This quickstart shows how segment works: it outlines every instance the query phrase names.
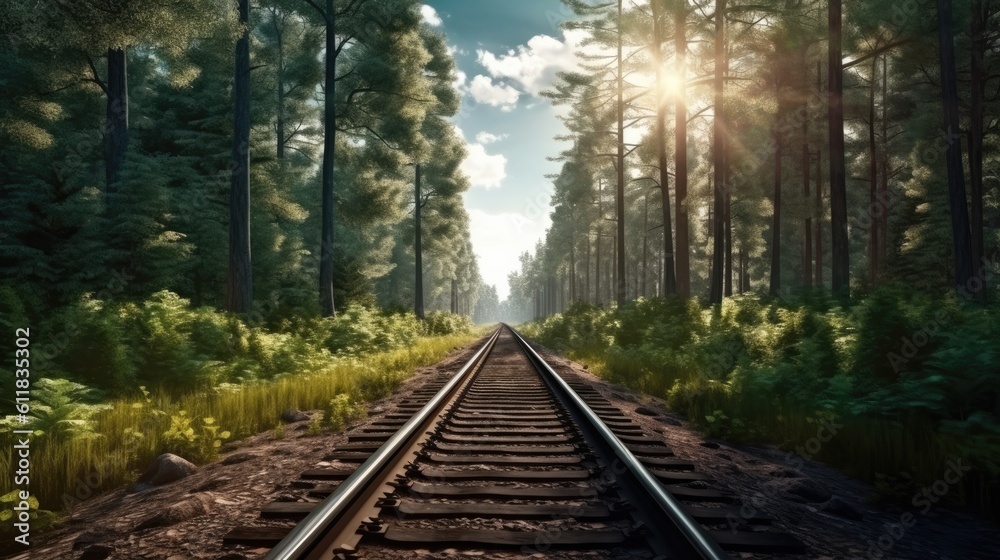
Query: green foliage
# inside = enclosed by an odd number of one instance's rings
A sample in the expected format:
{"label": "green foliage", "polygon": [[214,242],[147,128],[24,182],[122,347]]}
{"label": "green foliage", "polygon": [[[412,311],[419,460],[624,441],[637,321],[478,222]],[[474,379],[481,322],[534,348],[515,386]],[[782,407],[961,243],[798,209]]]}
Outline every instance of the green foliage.
{"label": "green foliage", "polygon": [[199,425],[194,418],[187,417],[187,411],[181,410],[170,416],[170,424],[168,428],[162,435],[162,440],[168,451],[196,462],[207,462],[215,459],[224,440],[232,436],[229,431],[220,431],[213,417],[202,417]]}
{"label": "green foliage", "polygon": [[[19,516],[26,511],[28,518],[28,522],[33,530],[43,530],[54,524],[57,520],[57,516],[53,511],[39,509],[40,505],[38,499],[33,495],[29,495],[27,500],[21,500],[20,495],[21,490],[17,489],[0,496],[0,521],[3,525],[0,534],[7,536],[14,533],[14,523],[23,523]],[[27,502],[27,509],[25,509],[23,502]]]}
{"label": "green foliage", "polygon": [[117,309],[98,300],[92,300],[88,296],[68,308],[63,316],[71,336],[65,348],[56,356],[55,361],[73,378],[100,389],[118,392],[131,389],[136,384],[137,372],[135,357],[128,343],[127,330]]}
{"label": "green foliage", "polygon": [[406,314],[384,314],[370,308],[354,305],[349,305],[327,324],[328,334],[324,342],[325,347],[334,354],[354,355],[376,351],[393,349],[413,342],[421,333],[420,326],[414,315]]}
{"label": "green foliage", "polygon": [[[89,402],[102,396],[96,391],[68,381],[38,381],[38,394],[53,411],[45,416],[51,426],[32,442],[32,488],[43,509],[56,510],[70,507],[103,491],[134,482],[136,471],[141,471],[157,456],[169,450],[198,463],[213,460],[223,442],[271,430],[279,424],[281,412],[290,408],[305,410],[327,409],[326,416],[336,427],[363,417],[366,399],[384,396],[417,368],[438,362],[455,347],[470,343],[478,334],[468,334],[418,339],[413,345],[381,353],[335,357],[300,335],[262,332],[262,339],[290,337],[298,339],[321,358],[302,362],[302,368],[276,375],[272,380],[255,379],[240,383],[224,383],[201,389],[192,387],[148,389],[144,386],[96,405]],[[234,349],[236,356],[244,358],[254,344],[251,340],[255,330],[244,326],[238,330],[247,338],[242,349]],[[0,444],[9,447],[14,444],[10,431],[0,430]],[[12,491],[13,477],[0,480],[0,494]],[[11,456],[0,455],[0,468],[11,471]],[[319,414],[310,433],[324,430]],[[235,324],[225,316],[218,324],[227,328]]]}
{"label": "green foliage", "polygon": [[437,336],[468,332],[472,327],[472,323],[469,317],[448,312],[440,311],[431,311],[425,315],[423,326],[424,333],[429,336]]}
{"label": "green foliage", "polygon": [[471,327],[467,318],[446,314],[432,314],[431,327],[423,327],[412,314],[389,314],[358,306],[348,306],[335,318],[304,317],[280,322],[282,330],[276,331],[248,325],[243,319],[218,312],[208,307],[193,308],[189,301],[165,290],[140,303],[108,303],[85,298],[69,309],[63,320],[73,327],[67,345],[56,357],[60,370],[89,385],[121,395],[133,391],[141,384],[173,391],[183,391],[251,380],[272,379],[282,375],[319,368],[333,356],[358,356],[412,345],[425,331],[437,336],[466,333]]}
{"label": "green foliage", "polygon": [[701,310],[696,304],[679,305],[676,300],[640,300],[613,312],[580,305],[524,329],[541,341],[594,364],[594,370],[606,378],[661,398],[711,436],[741,441],[773,441],[794,448],[810,441],[823,421],[842,425],[841,434],[818,450],[819,457],[842,466],[868,480],[893,472],[911,472],[906,488],[934,482],[937,468],[951,455],[961,456],[991,480],[1000,475],[1000,363],[996,341],[1000,339],[1000,314],[995,307],[981,308],[949,298],[935,300],[887,285],[850,309],[832,305],[813,294],[780,300],[748,296],[727,299],[722,306]]}
{"label": "green foliage", "polygon": [[107,404],[99,404],[103,397],[102,393],[78,383],[63,379],[42,378],[34,381],[31,388],[31,420],[27,425],[19,426],[11,424],[9,416],[5,424],[10,427],[32,430],[35,439],[90,439],[102,436],[94,431],[93,416],[98,413],[109,408]]}
{"label": "green foliage", "polygon": [[331,399],[323,409],[323,422],[325,426],[334,431],[339,431],[352,422],[365,417],[366,411],[364,404],[352,402],[350,395],[346,394],[339,394],[335,398]]}

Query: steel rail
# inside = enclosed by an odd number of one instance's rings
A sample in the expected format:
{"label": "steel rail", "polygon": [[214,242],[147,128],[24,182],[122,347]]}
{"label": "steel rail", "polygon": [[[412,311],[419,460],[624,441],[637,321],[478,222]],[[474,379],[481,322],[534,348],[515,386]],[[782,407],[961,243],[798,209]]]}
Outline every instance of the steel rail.
{"label": "steel rail", "polygon": [[380,474],[393,466],[398,460],[398,456],[406,450],[421,433],[423,425],[437,414],[489,353],[502,331],[502,327],[496,330],[487,341],[473,356],[424,407],[412,417],[329,496],[319,505],[265,556],[263,560],[299,560],[312,552],[322,541],[331,525],[351,511],[381,478]]}
{"label": "steel rail", "polygon": [[[524,351],[556,393],[562,397],[570,412],[584,420],[589,427],[598,434],[603,443],[609,448],[647,495],[659,508],[659,513],[665,516],[697,558],[704,560],[731,560],[730,556],[723,551],[716,542],[707,535],[698,523],[685,512],[682,505],[674,498],[617,437],[613,432],[569,385],[566,381],[553,370],[516,330],[508,326]],[[648,527],[653,540],[664,535],[655,533],[659,531],[660,527]]]}

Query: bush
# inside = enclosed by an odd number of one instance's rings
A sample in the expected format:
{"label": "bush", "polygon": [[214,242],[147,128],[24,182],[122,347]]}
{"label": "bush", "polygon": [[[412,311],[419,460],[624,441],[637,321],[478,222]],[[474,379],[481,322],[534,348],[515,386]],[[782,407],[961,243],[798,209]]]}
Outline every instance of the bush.
{"label": "bush", "polygon": [[441,311],[434,311],[426,313],[423,325],[425,334],[429,336],[437,336],[448,335],[467,332],[471,330],[472,326],[471,320],[467,316]]}
{"label": "bush", "polygon": [[[136,387],[137,369],[134,352],[118,310],[100,301],[85,298],[68,308],[62,316],[67,332],[71,333],[67,344],[58,354],[56,362],[62,371],[69,372],[72,378],[90,386],[117,393],[125,392]],[[56,375],[60,372],[43,372],[47,374]]]}
{"label": "bush", "polygon": [[710,436],[777,442],[793,449],[815,437],[818,423],[828,421],[845,426],[835,440],[824,445],[819,456],[874,482],[878,473],[912,472],[911,485],[932,483],[942,462],[959,455],[985,475],[974,483],[971,477],[954,497],[986,492],[1000,471],[1000,307],[982,308],[951,295],[937,300],[911,293],[901,286],[886,285],[847,308],[835,304],[819,290],[804,290],[800,296],[778,300],[750,294],[727,299],[721,306],[703,309],[696,303],[670,298],[640,299],[612,312],[581,304],[523,329],[545,344],[594,363],[594,371],[610,380],[667,400],[672,409],[683,414]]}
{"label": "bush", "polygon": [[334,431],[340,431],[350,423],[366,416],[366,410],[363,404],[353,403],[348,394],[340,394],[329,401],[323,410],[323,422],[325,426]]}
{"label": "bush", "polygon": [[386,315],[372,309],[356,305],[349,305],[333,319],[326,319],[324,327],[328,330],[323,344],[331,353],[338,354],[357,355],[370,352],[390,350],[413,342],[421,333],[421,327],[414,315]]}

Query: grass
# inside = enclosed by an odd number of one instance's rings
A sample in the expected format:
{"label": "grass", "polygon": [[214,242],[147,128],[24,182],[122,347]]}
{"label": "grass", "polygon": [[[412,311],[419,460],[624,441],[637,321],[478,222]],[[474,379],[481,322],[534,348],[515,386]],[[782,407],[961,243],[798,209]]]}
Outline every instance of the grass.
{"label": "grass", "polygon": [[[40,436],[32,440],[30,489],[38,502],[38,510],[66,511],[102,492],[132,483],[139,472],[161,453],[172,451],[196,462],[206,462],[215,458],[222,443],[266,431],[277,432],[282,411],[287,409],[339,411],[345,418],[326,419],[327,425],[340,426],[358,415],[359,403],[389,395],[417,368],[437,363],[455,348],[465,346],[481,336],[481,332],[419,338],[413,345],[362,357],[336,357],[312,371],[239,385],[221,385],[210,391],[177,396],[144,392],[141,397],[114,400],[90,417],[88,434],[72,437]],[[9,454],[0,456],[0,471],[10,473],[16,469]],[[14,491],[12,476],[0,478],[0,495]],[[51,521],[52,516],[41,512],[32,528],[37,530],[43,521]],[[10,450],[12,435],[6,432],[0,444]],[[8,514],[12,505],[6,502]]]}
{"label": "grass", "polygon": [[[808,459],[820,460],[874,485],[873,501],[891,500],[909,507],[922,490],[942,481],[954,460],[973,469],[949,484],[942,502],[967,507],[995,517],[1000,516],[996,499],[1000,475],[1000,413],[995,395],[1000,394],[995,342],[1000,318],[995,307],[984,309],[949,300],[924,300],[890,288],[846,308],[809,300],[775,300],[750,295],[726,301],[720,310],[677,300],[641,300],[622,309],[608,311],[582,305],[521,329],[529,336],[579,362],[604,379],[665,400],[674,411],[685,416],[707,436],[735,442],[776,444],[788,452],[784,460],[793,469]],[[892,359],[908,339],[917,339],[927,324],[937,324],[937,333],[898,369]]]}
{"label": "grass", "polygon": [[[683,414],[707,437],[714,437],[738,443],[773,443],[788,452],[784,460],[790,468],[799,468],[805,460],[818,460],[840,469],[852,476],[873,484],[876,491],[868,498],[874,501],[900,501],[909,504],[918,487],[928,486],[941,479],[948,467],[948,461],[963,456],[962,439],[936,430],[933,423],[919,417],[889,420],[851,415],[837,415],[821,410],[809,410],[765,400],[758,395],[735,392],[724,383],[709,383],[685,394],[674,387],[689,387],[700,379],[683,371],[652,372],[641,360],[624,359],[619,356],[609,359],[607,353],[577,350],[566,352],[568,359],[587,364],[590,371],[602,378],[648,395],[668,400],[672,410]],[[990,477],[982,470],[967,474],[962,484],[950,489],[948,501],[988,512],[993,508]]]}

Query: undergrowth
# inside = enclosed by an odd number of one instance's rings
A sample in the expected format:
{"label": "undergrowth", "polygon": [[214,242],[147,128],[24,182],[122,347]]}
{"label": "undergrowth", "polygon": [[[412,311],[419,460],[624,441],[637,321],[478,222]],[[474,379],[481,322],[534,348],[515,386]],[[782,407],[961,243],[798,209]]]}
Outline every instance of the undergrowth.
{"label": "undergrowth", "polygon": [[846,308],[815,292],[778,300],[752,295],[734,297],[714,308],[704,308],[696,302],[672,298],[641,299],[618,310],[608,311],[582,304],[524,328],[527,335],[588,365],[601,377],[667,400],[672,409],[687,416],[706,435],[741,442],[771,442],[789,450],[789,463],[800,463],[803,458],[818,458],[876,485],[875,499],[902,499],[908,503],[917,491],[943,478],[951,459],[973,467],[944,499],[996,515],[1000,476],[1000,314],[996,307],[981,308],[955,298],[929,299],[890,285]]}
{"label": "undergrowth", "polygon": [[[13,429],[31,429],[31,528],[38,531],[57,517],[51,512],[68,511],[99,493],[128,484],[158,455],[170,451],[198,464],[214,460],[223,444],[265,431],[275,432],[285,409],[324,410],[324,419],[316,431],[341,428],[364,415],[365,402],[391,394],[415,369],[440,361],[448,352],[471,342],[481,334],[457,317],[437,313],[429,326],[406,314],[386,314],[360,307],[348,307],[334,319],[300,318],[269,327],[248,324],[242,318],[205,308],[194,308],[172,293],[162,292],[143,302],[106,303],[86,298],[32,333],[62,333],[50,340],[36,335],[32,341],[32,406],[28,424],[22,425],[12,416],[0,421],[0,444],[9,450],[14,443]],[[13,512],[13,477],[0,478],[0,519]],[[0,454],[0,471],[14,472],[11,454]],[[4,363],[0,381],[13,387],[13,374]]]}

